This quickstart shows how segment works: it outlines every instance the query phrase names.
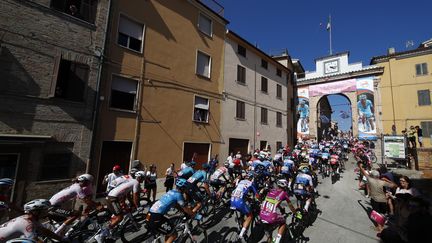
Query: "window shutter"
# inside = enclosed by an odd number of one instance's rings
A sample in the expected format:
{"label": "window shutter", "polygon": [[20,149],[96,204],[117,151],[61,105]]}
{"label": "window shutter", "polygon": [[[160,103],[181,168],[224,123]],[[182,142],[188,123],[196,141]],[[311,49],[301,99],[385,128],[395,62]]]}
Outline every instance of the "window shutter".
{"label": "window shutter", "polygon": [[55,93],[56,89],[58,76],[60,64],[61,62],[61,52],[59,51],[57,51],[56,55],[54,58],[54,63],[52,76],[50,90],[48,96],[50,98],[51,98],[55,97]]}
{"label": "window shutter", "polygon": [[143,25],[137,23],[126,18],[127,17],[120,16],[119,25],[119,32],[120,32],[136,39],[141,40],[142,40],[143,36]]}
{"label": "window shutter", "polygon": [[424,74],[428,74],[427,63],[423,63],[422,66],[423,75]]}

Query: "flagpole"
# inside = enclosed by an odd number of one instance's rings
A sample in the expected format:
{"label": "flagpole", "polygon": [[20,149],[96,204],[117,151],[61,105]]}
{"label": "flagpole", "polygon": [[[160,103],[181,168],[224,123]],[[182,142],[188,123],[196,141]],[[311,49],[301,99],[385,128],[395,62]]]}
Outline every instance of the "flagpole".
{"label": "flagpole", "polygon": [[330,27],[329,28],[329,43],[330,51],[330,55],[332,55],[332,28],[331,19],[331,15],[329,15],[329,21],[328,23]]}

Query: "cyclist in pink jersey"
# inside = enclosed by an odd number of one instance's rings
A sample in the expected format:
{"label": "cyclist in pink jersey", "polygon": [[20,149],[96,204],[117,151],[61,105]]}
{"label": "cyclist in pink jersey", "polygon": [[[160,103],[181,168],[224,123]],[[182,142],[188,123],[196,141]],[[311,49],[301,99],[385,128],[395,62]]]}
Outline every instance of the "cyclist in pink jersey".
{"label": "cyclist in pink jersey", "polygon": [[[277,182],[277,188],[273,189],[269,192],[264,200],[261,205],[260,218],[262,222],[269,224],[275,224],[279,225],[278,233],[276,238],[275,243],[279,243],[286,228],[286,224],[285,223],[286,219],[283,215],[285,210],[280,205],[283,201],[287,202],[290,209],[295,214],[295,209],[290,200],[287,191],[288,184],[287,180],[283,179],[279,179]],[[282,213],[278,213],[278,207]]]}

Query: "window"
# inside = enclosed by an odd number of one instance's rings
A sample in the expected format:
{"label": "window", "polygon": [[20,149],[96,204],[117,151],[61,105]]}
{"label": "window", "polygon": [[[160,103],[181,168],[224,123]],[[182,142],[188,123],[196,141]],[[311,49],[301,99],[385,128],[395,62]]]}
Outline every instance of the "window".
{"label": "window", "polygon": [[430,137],[432,134],[432,121],[427,121],[423,122],[420,122],[421,130],[422,128],[423,137]]}
{"label": "window", "polygon": [[142,47],[143,33],[144,25],[135,22],[121,15],[120,15],[118,31],[118,42],[117,42],[119,45],[124,47],[135,51],[140,52],[142,51]]}
{"label": "window", "polygon": [[56,75],[53,76],[53,81],[50,92],[50,97],[54,97],[72,101],[83,101],[85,88],[88,78],[89,68],[87,65],[74,62],[62,59],[61,58],[57,67]]}
{"label": "window", "polygon": [[276,126],[278,127],[282,127],[282,113],[280,112],[276,112]]}
{"label": "window", "polygon": [[73,0],[75,1],[69,0],[52,0],[51,3],[51,8],[63,12],[76,18],[78,18],[87,22],[94,23],[97,7],[97,0]]}
{"label": "window", "polygon": [[197,61],[196,72],[197,74],[205,77],[210,78],[211,66],[211,57],[208,55],[200,51],[198,51],[197,54]]}
{"label": "window", "polygon": [[136,104],[137,86],[138,82],[135,80],[119,77],[114,75],[112,78],[110,103],[110,107],[119,109],[126,110],[134,111]]}
{"label": "window", "polygon": [[260,150],[264,150],[267,149],[267,141],[262,141],[264,140],[260,141]]}
{"label": "window", "polygon": [[39,180],[43,181],[46,180],[51,180],[66,179],[70,178],[70,172],[69,174],[70,169],[72,154],[70,153],[56,153],[54,154],[46,154],[44,157],[42,162],[40,166],[39,175]]}
{"label": "window", "polygon": [[266,69],[268,68],[268,62],[263,59],[261,59],[261,67],[262,67]]}
{"label": "window", "polygon": [[245,80],[246,70],[245,68],[239,65],[237,67],[237,82],[244,84],[245,84]]}
{"label": "window", "polygon": [[427,63],[422,63],[420,64],[416,64],[416,74],[417,76],[422,75],[427,75],[428,73],[427,67]]}
{"label": "window", "polygon": [[268,91],[268,79],[264,77],[261,77],[261,91],[265,93],[269,92]]}
{"label": "window", "polygon": [[238,54],[244,57],[246,57],[246,48],[240,45],[238,45],[237,52]]}
{"label": "window", "polygon": [[212,35],[212,20],[206,16],[202,14],[199,14],[198,29],[199,27],[200,31],[207,35],[211,37]]}
{"label": "window", "polygon": [[261,123],[263,124],[267,124],[268,122],[268,110],[265,108],[261,108]]}
{"label": "window", "polygon": [[276,143],[276,150],[282,149],[283,147],[282,146],[282,142],[278,141]]}
{"label": "window", "polygon": [[208,99],[197,96],[195,96],[194,106],[194,110],[193,121],[206,123],[208,122],[209,108],[209,101]]}
{"label": "window", "polygon": [[282,77],[282,71],[279,69],[276,70],[276,75],[280,77]]}
{"label": "window", "polygon": [[239,101],[237,101],[236,108],[236,118],[239,119],[245,119],[245,102]]}
{"label": "window", "polygon": [[421,106],[431,105],[430,92],[430,90],[419,90],[417,91],[418,95],[418,105]]}
{"label": "window", "polygon": [[278,84],[276,85],[277,89],[276,91],[277,97],[277,98],[282,99],[282,86]]}

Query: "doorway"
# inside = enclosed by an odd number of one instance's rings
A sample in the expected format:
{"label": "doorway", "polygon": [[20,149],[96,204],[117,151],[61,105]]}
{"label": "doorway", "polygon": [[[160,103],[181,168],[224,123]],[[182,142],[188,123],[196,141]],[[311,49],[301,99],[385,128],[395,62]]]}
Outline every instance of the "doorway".
{"label": "doorway", "polygon": [[[18,164],[20,156],[19,154],[10,153],[4,153],[0,154],[0,178],[8,178],[13,179],[16,183]],[[13,199],[14,194],[15,182],[12,188],[12,190],[8,193],[10,193],[9,198]]]}
{"label": "doorway", "polygon": [[242,139],[230,138],[229,141],[229,149],[228,154],[232,153],[235,154],[240,151],[241,154],[244,155],[248,154],[249,140],[247,139]]}
{"label": "doorway", "polygon": [[211,145],[208,143],[189,143],[185,142],[184,144],[183,157],[183,161],[189,162],[193,160],[197,163],[197,167],[195,168],[201,168],[201,165],[208,162],[210,158],[209,155],[210,155],[210,151]]}
{"label": "doorway", "polygon": [[330,139],[337,137],[348,137],[352,135],[352,106],[350,99],[346,96],[342,94],[332,94],[321,97],[317,104],[317,135],[318,141]]}

